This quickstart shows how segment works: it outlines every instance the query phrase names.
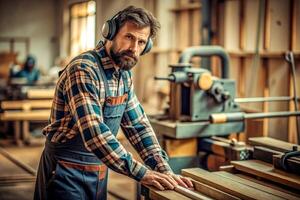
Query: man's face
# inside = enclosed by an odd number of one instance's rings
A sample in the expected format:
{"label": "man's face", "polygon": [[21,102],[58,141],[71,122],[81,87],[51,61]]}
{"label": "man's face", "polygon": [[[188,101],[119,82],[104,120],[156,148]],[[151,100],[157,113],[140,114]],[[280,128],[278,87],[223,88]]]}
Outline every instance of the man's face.
{"label": "man's face", "polygon": [[138,61],[140,55],[143,51],[146,45],[148,38],[150,34],[150,27],[145,27],[143,28],[137,27],[137,25],[131,22],[126,22],[120,29],[115,38],[113,39],[112,44],[110,49],[110,53],[111,57],[115,63],[117,65],[121,68],[120,69],[126,70],[130,70],[133,66],[135,66]]}

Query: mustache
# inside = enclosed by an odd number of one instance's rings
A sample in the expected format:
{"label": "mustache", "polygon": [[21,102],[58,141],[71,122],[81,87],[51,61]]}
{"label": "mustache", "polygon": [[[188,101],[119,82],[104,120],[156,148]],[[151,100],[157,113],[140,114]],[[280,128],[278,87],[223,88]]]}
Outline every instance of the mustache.
{"label": "mustache", "polygon": [[136,61],[139,59],[134,55],[134,53],[132,51],[128,50],[123,50],[125,51],[121,51],[120,54],[122,56],[126,56],[130,57]]}

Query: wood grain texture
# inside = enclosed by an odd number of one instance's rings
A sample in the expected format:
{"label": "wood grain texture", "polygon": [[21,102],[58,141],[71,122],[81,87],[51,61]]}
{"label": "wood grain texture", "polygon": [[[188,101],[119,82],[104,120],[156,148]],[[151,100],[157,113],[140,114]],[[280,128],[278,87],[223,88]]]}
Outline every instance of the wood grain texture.
{"label": "wood grain texture", "polygon": [[249,160],[245,161],[231,161],[231,164],[238,170],[244,172],[275,182],[288,186],[295,189],[300,190],[300,176],[299,176],[285,172],[280,170],[274,169],[272,165],[258,160]]}
{"label": "wood grain texture", "polygon": [[236,197],[225,192],[221,190],[219,190],[206,184],[202,183],[198,181],[192,180],[194,186],[196,191],[197,191],[214,199],[221,200],[236,200],[241,198]]}
{"label": "wood grain texture", "polygon": [[209,172],[199,168],[192,168],[190,169],[183,169],[182,172],[183,175],[190,177],[197,181],[201,182],[222,191],[235,196],[242,199],[284,199],[279,197],[259,190],[236,182],[232,181]]}
{"label": "wood grain texture", "polygon": [[[249,141],[250,145],[255,146],[261,146],[265,147],[278,151],[283,152],[292,150],[292,147],[297,144],[294,144],[290,143],[275,139],[268,137],[257,137],[253,138],[249,138]],[[300,147],[298,144],[298,149],[300,149]]]}
{"label": "wood grain texture", "polygon": [[281,191],[279,191],[275,189],[257,183],[240,177],[230,173],[224,171],[220,171],[218,172],[214,172],[214,174],[216,174],[222,177],[224,177],[229,179],[235,182],[238,182],[242,184],[247,185],[256,189],[272,194],[282,198],[287,199],[294,200],[299,199],[299,197],[291,195]]}

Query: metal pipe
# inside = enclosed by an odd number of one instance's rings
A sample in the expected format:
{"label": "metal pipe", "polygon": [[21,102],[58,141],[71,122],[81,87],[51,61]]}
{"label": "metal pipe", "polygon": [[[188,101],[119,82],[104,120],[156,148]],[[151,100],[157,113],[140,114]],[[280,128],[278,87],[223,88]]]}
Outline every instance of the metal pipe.
{"label": "metal pipe", "polygon": [[221,60],[222,74],[222,78],[229,78],[229,56],[224,49],[220,46],[193,46],[195,47],[190,47],[184,50],[180,57],[179,62],[180,63],[190,63],[191,58],[195,56],[205,57],[218,56],[219,56]]}
{"label": "metal pipe", "polygon": [[[265,102],[282,101],[289,101],[294,100],[294,97],[287,96],[284,96],[280,97],[259,97],[243,98],[237,98],[233,100],[237,103],[244,103],[261,102]],[[300,101],[300,98],[297,98],[297,101]]]}
{"label": "metal pipe", "polygon": [[277,112],[259,113],[246,113],[242,112],[228,113],[221,113],[211,114],[209,117],[211,123],[218,123],[237,122],[243,121],[246,119],[252,119],[269,118],[286,117],[295,116],[299,116],[300,114],[300,112],[298,111],[296,112],[282,111],[281,112]]}

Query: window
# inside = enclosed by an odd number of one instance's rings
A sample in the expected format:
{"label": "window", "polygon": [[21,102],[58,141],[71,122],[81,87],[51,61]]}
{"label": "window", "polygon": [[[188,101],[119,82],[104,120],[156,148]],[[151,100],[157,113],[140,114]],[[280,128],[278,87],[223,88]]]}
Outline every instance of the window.
{"label": "window", "polygon": [[80,53],[89,49],[94,48],[95,42],[95,21],[96,5],[95,1],[88,1],[81,3],[77,3],[71,6],[71,12],[70,35],[70,52],[71,56],[74,56]]}

